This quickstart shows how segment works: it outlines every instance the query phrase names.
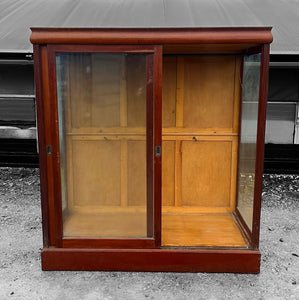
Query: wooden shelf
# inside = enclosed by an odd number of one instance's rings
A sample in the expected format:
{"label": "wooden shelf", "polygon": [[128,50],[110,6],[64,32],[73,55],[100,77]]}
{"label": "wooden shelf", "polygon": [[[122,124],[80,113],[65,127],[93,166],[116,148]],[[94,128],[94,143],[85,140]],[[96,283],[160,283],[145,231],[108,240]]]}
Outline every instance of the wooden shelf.
{"label": "wooden shelf", "polygon": [[[232,215],[233,214],[216,214],[172,213],[163,213],[162,218],[162,246],[208,246],[231,247],[247,247],[246,242]],[[77,211],[69,214],[64,223],[64,237],[89,237],[112,238],[112,237],[131,238],[146,237],[147,228],[146,227],[146,212],[109,212],[103,213],[97,212],[81,212]]]}
{"label": "wooden shelf", "polygon": [[162,215],[162,246],[203,246],[236,247],[247,247],[246,242],[234,220],[231,214],[173,214],[169,213]]}
{"label": "wooden shelf", "polygon": [[67,216],[63,226],[64,237],[137,237],[146,237],[147,233],[146,222],[146,213],[126,212],[95,213],[93,212],[72,212]]}

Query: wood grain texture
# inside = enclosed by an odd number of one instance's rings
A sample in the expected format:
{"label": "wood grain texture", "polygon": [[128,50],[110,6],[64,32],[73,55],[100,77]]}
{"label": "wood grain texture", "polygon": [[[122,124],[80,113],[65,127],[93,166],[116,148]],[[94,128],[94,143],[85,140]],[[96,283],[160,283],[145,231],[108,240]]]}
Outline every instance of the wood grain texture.
{"label": "wood grain texture", "polygon": [[[185,88],[187,89],[191,87],[188,85],[184,86],[185,84],[185,71],[185,61],[184,57],[178,57],[177,60],[177,68],[176,93],[176,122],[175,126],[178,128],[183,127],[184,123],[184,103],[185,99],[184,94]],[[193,90],[193,87],[190,88]]]}
{"label": "wood grain texture", "polygon": [[126,140],[121,140],[121,159],[120,157],[121,168],[120,172],[121,172],[120,176],[121,184],[121,206],[123,207],[127,207],[128,205],[128,141]]}
{"label": "wood grain texture", "polygon": [[[95,126],[98,127],[115,127],[120,126],[120,100],[125,101],[125,97],[121,99],[121,95],[124,91],[121,88],[123,68],[122,60],[122,56],[117,54],[91,54],[90,64],[84,65],[84,69],[78,72],[81,76],[85,74],[89,77],[90,84],[85,86],[83,82],[76,82],[76,85],[83,89],[86,98],[89,98],[91,102],[90,110],[88,115],[91,120],[91,127]],[[84,98],[79,99],[81,106],[85,107],[84,102]],[[74,104],[75,108],[78,105]],[[89,69],[91,70],[89,74]]]}
{"label": "wood grain texture", "polygon": [[146,194],[147,190],[146,185],[147,178],[146,177],[146,145],[145,141],[128,141],[128,145],[127,160],[128,161],[127,168],[127,187],[128,195],[127,193],[128,202],[128,206],[141,206],[146,207]]}
{"label": "wood grain texture", "polygon": [[111,239],[107,238],[91,238],[85,237],[83,238],[64,238],[62,242],[63,244],[63,248],[85,248],[116,249],[150,249],[154,248],[154,239],[150,238],[115,238]]}
{"label": "wood grain texture", "polygon": [[123,250],[111,249],[42,249],[42,270],[67,270],[94,271],[98,270],[115,271],[136,271],[179,272],[221,272],[244,273],[259,273],[260,267],[260,252],[249,250],[226,250],[204,249],[200,250],[168,249],[153,249],[149,250],[141,249],[127,249]]}
{"label": "wood grain texture", "polygon": [[165,206],[174,206],[175,202],[175,167],[176,163],[175,158],[175,141],[163,141],[162,144],[163,149],[162,170],[162,205]]}
{"label": "wood grain texture", "polygon": [[[70,110],[71,122],[71,128],[90,127],[92,126],[92,103],[91,90],[92,86],[91,79],[91,65],[90,56],[83,55],[81,56],[70,56],[61,62],[63,65],[63,63],[67,66],[69,70],[67,79],[68,79],[67,85],[69,86],[68,90],[70,99],[69,106],[66,111]],[[89,66],[89,71],[87,74],[86,69]],[[65,99],[61,99],[62,102]]]}
{"label": "wood grain texture", "polygon": [[100,205],[106,205],[111,206],[116,205],[120,205],[121,201],[121,192],[120,188],[121,182],[121,145],[120,141],[73,141],[72,147],[73,169],[73,186],[68,187],[74,189],[74,205],[77,206],[91,205],[95,206]]}
{"label": "wood grain texture", "polygon": [[[162,139],[165,146],[163,160],[165,160],[162,172],[163,180],[170,187],[171,180],[174,180],[175,192],[173,204],[171,191],[163,191],[166,186],[162,184],[163,205],[163,211],[181,213],[199,212],[206,213],[230,213],[235,210],[236,194],[237,148],[238,142],[240,87],[239,79],[241,60],[236,56],[166,56],[166,61],[163,65],[164,70],[170,80],[176,71],[176,81],[166,80],[166,86],[169,91],[169,84],[176,85],[175,112],[176,126],[170,127],[168,123],[163,129]],[[169,165],[172,155],[168,146],[169,141],[175,141],[176,145],[174,167],[175,165],[175,174],[174,179]],[[163,102],[171,101],[166,97],[174,98],[174,93],[164,93],[163,94]],[[176,61],[177,67],[173,68]],[[167,114],[162,115],[167,119]]]}
{"label": "wood grain texture", "polygon": [[232,132],[235,133],[239,134],[240,130],[240,125],[241,119],[240,120],[241,113],[240,115],[242,96],[242,86],[241,86],[243,74],[242,75],[243,69],[243,57],[241,56],[236,56],[235,68],[234,77],[234,94],[233,115],[233,128]]}
{"label": "wood grain texture", "polygon": [[251,231],[247,225],[243,217],[237,207],[234,213],[233,214],[235,219],[238,224],[239,228],[241,229],[246,240],[249,246],[250,247],[251,247],[252,239],[252,233]]}
{"label": "wood grain texture", "polygon": [[175,201],[174,205],[176,208],[182,206],[182,141],[181,139],[177,139],[176,141],[175,139],[175,175],[174,179],[175,185]]}
{"label": "wood grain texture", "polygon": [[248,43],[242,43],[242,45],[236,43],[224,44],[211,44],[213,43],[205,44],[177,44],[171,43],[173,44],[167,44],[163,45],[163,53],[167,55],[178,55],[176,54],[185,55],[192,55],[205,54],[209,55],[214,54],[220,55],[221,54],[242,54],[247,53],[249,47],[254,47],[259,45],[255,43],[252,44]]}
{"label": "wood grain texture", "polygon": [[235,56],[220,57],[214,56],[210,57],[198,56],[192,57],[184,57],[184,92],[183,121],[184,127],[203,128],[232,128],[233,124],[234,92],[235,64]]}
{"label": "wood grain texture", "polygon": [[162,246],[198,246],[239,247],[246,247],[248,246],[244,239],[240,230],[233,219],[232,215],[210,214],[173,214],[169,213],[162,216]]}
{"label": "wood grain texture", "polygon": [[193,142],[183,141],[182,146],[182,206],[203,206],[226,207],[230,206],[231,180],[231,166],[232,162],[231,160],[232,144],[229,142],[207,142],[205,141]]}
{"label": "wood grain texture", "polygon": [[142,55],[136,56],[127,56],[126,62],[127,92],[127,113],[128,127],[146,127],[146,105],[147,83],[146,56]]}
{"label": "wood grain texture", "polygon": [[177,82],[176,84],[177,78],[176,80],[177,74],[177,58],[175,57],[163,56],[163,68],[162,91],[162,128],[171,127],[175,127],[176,123],[176,90]]}
{"label": "wood grain texture", "polygon": [[146,212],[114,212],[112,209],[110,213],[93,213],[92,211],[88,213],[78,212],[70,213],[64,224],[64,237],[119,237],[127,238],[125,237],[147,237],[147,229]]}
{"label": "wood grain texture", "polygon": [[[51,105],[50,106],[49,76],[48,59],[48,55],[46,47],[41,47],[41,54],[42,76],[42,87],[43,91],[42,98],[44,113],[43,118],[45,127],[44,139],[45,143],[44,148],[44,152],[46,149],[46,145],[52,145],[52,138],[51,131],[48,129],[51,128],[51,115],[52,113],[50,109]],[[49,214],[49,231],[50,245],[55,245],[56,243],[55,213],[54,195],[53,164],[52,156],[47,155],[46,158],[47,182],[47,194]],[[45,112],[50,112],[46,114]]]}

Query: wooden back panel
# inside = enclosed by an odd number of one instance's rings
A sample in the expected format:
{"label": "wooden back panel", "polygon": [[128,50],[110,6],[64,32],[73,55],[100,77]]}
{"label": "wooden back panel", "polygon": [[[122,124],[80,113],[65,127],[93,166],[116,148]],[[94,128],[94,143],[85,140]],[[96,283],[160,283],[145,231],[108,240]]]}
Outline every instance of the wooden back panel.
{"label": "wooden back panel", "polygon": [[183,123],[184,127],[195,128],[232,128],[233,124],[234,96],[235,56],[220,57],[211,57],[186,57],[184,60],[184,100],[183,113],[184,119]]}
{"label": "wooden back panel", "polygon": [[223,206],[228,207],[230,204],[230,188],[232,148],[231,142],[225,141],[183,141],[182,144],[182,193],[181,206],[206,206],[219,207]]}
{"label": "wooden back panel", "polygon": [[66,123],[67,157],[67,166],[69,209],[85,210],[103,207],[146,207],[146,129],[146,59],[145,55],[125,56],[117,54],[85,54],[81,55],[73,54],[65,58],[66,70],[64,75],[68,88],[64,100],[64,107]]}
{"label": "wooden back panel", "polygon": [[234,211],[235,207],[237,156],[239,119],[240,83],[239,78],[241,62],[240,58],[235,56],[196,56],[165,56],[163,64],[163,134],[162,190],[163,212],[219,212],[226,213]]}

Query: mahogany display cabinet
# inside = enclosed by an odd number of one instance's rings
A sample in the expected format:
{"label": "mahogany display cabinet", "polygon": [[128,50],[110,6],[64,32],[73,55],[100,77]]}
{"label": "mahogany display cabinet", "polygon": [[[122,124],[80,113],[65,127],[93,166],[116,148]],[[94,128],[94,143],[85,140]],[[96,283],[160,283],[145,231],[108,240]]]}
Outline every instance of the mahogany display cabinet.
{"label": "mahogany display cabinet", "polygon": [[31,38],[34,48],[34,55],[39,145],[43,230],[42,270],[115,270],[126,271],[233,272],[258,273],[260,268],[259,236],[269,53],[269,46],[272,40],[271,28],[257,28],[151,29],[74,29],[33,28]]}

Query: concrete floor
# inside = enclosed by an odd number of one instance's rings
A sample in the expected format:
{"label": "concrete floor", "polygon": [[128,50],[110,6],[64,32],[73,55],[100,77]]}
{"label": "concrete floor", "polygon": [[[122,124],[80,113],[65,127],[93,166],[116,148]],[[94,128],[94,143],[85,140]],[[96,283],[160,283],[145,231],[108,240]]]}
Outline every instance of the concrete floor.
{"label": "concrete floor", "polygon": [[299,299],[299,176],[265,176],[264,184],[260,250],[262,254],[261,273],[257,275],[236,274],[178,273],[110,272],[42,272],[40,265],[40,250],[42,246],[39,182],[38,169],[20,169],[0,168],[0,299],[149,299]]}

